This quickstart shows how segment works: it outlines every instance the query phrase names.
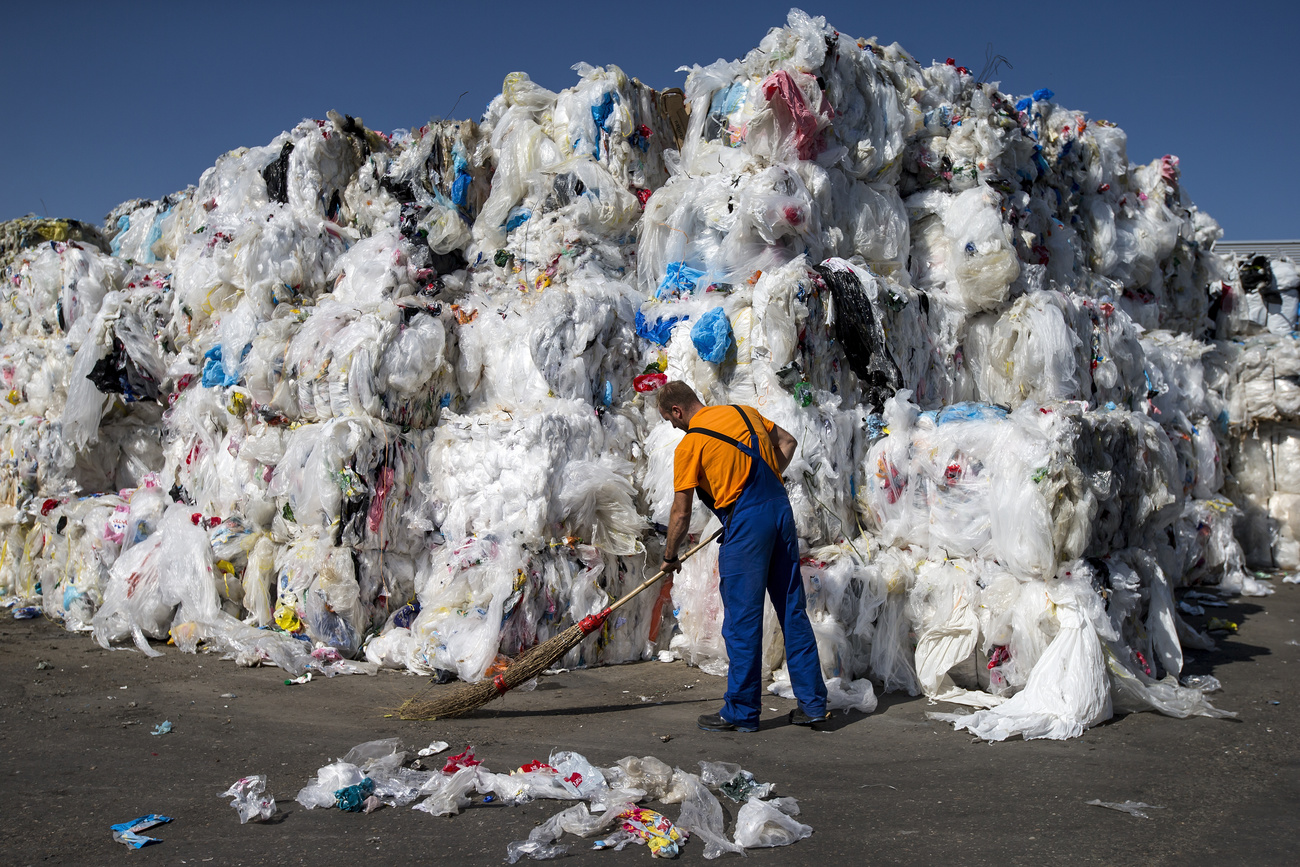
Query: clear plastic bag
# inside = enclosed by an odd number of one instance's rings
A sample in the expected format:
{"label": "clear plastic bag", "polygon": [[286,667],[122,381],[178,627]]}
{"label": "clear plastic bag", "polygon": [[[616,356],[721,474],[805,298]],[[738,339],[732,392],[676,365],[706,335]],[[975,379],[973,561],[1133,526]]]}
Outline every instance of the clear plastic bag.
{"label": "clear plastic bag", "polygon": [[766,801],[754,798],[743,804],[737,814],[735,836],[736,844],[745,848],[764,848],[786,846],[812,836],[813,828],[792,818],[800,813],[794,798],[782,798]]}
{"label": "clear plastic bag", "polygon": [[342,789],[360,784],[365,776],[355,764],[339,761],[320,768],[315,779],[301,789],[295,799],[300,804],[307,809],[319,807],[328,808],[336,805],[335,793]]}
{"label": "clear plastic bag", "polygon": [[[702,779],[693,774],[678,772],[685,791],[677,826],[704,843],[703,858],[711,860],[729,852],[743,853],[744,847],[737,842],[733,843],[727,837],[725,831],[725,818],[721,805],[708,789]],[[710,763],[701,763],[706,775],[710,772],[704,766]]]}
{"label": "clear plastic bag", "polygon": [[265,775],[256,775],[239,779],[226,791],[220,796],[233,798],[231,805],[239,815],[241,824],[246,824],[249,820],[261,822],[268,820],[276,815],[277,809],[274,797],[265,794],[266,780]]}

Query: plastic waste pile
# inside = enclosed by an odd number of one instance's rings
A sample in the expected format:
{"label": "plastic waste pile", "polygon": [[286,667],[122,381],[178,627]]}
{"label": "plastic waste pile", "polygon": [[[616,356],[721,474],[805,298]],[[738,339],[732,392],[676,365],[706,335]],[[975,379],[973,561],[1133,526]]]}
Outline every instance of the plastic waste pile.
{"label": "plastic waste pile", "polygon": [[1214,373],[1225,381],[1231,399],[1226,411],[1231,430],[1228,452],[1230,474],[1225,491],[1240,510],[1239,530],[1248,563],[1256,567],[1300,569],[1300,464],[1296,450],[1300,443],[1300,351],[1296,337],[1297,300],[1300,296],[1300,273],[1289,259],[1258,256],[1236,258],[1237,291],[1227,296],[1218,315],[1218,333],[1224,337],[1213,360]]}
{"label": "plastic waste pile", "polygon": [[[11,605],[34,606],[105,645],[161,639],[306,676],[397,669],[477,680],[621,594],[656,566],[672,495],[672,452],[681,435],[659,419],[652,392],[669,377],[687,380],[708,403],[749,403],[796,436],[801,446],[785,476],[802,543],[809,609],[836,706],[874,708],[872,684],[973,706],[990,716],[958,722],[983,735],[1070,737],[1122,707],[1217,715],[1198,690],[1178,686],[1183,646],[1209,646],[1175,609],[1175,590],[1196,583],[1228,593],[1272,592],[1248,573],[1233,525],[1242,516],[1224,456],[1256,391],[1246,350],[1222,338],[1237,297],[1262,290],[1212,250],[1221,230],[1183,191],[1175,156],[1131,165],[1122,129],[1059,105],[1047,88],[1017,99],[953,61],[924,66],[897,45],[855,39],[797,10],[743,59],[689,69],[683,90],[655,91],[615,67],[574,66],[579,83],[556,94],[513,72],[478,123],[443,121],[386,136],[338,113],[221,157],[191,188],[159,201],[128,201],[107,217],[100,246],[68,237],[26,244],[6,267],[0,320],[0,434],[6,443],[0,582]],[[565,666],[679,657],[716,675],[726,672],[715,549],[688,561],[665,598],[640,597],[561,663]],[[764,653],[782,690],[780,633],[770,615]],[[699,508],[691,529],[707,533],[712,516]]]}
{"label": "plastic waste pile", "polygon": [[[514,806],[542,799],[576,802],[531,830],[527,839],[507,844],[507,861],[513,864],[524,858],[547,861],[567,854],[572,844],[558,842],[566,835],[597,839],[588,848],[621,850],[629,844],[645,845],[653,857],[674,858],[691,839],[701,842],[705,859],[731,852],[743,854],[745,849],[786,846],[811,836],[813,828],[796,820],[801,810],[795,797],[773,797],[774,785],[760,782],[737,764],[701,761],[699,775],[673,768],[653,756],[629,756],[606,768],[594,766],[580,753],[556,750],[546,761],[532,761],[508,773],[491,773],[470,747],[448,759],[410,760],[395,738],[360,743],[339,760],[324,766],[295,798],[306,809],[319,808],[368,813],[381,808],[409,807],[436,816],[456,815],[469,806]],[[242,822],[252,818],[264,820],[275,814],[275,801],[264,796],[265,776],[240,779],[227,793]],[[718,794],[739,805],[730,835]],[[653,801],[681,807],[676,821],[642,804]]]}

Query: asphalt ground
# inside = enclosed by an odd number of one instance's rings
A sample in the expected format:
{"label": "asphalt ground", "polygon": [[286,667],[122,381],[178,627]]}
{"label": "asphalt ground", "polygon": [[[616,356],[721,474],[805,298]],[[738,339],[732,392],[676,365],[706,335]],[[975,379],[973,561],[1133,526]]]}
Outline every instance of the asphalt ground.
{"label": "asphalt ground", "polygon": [[[7,830],[0,841],[0,864],[254,865],[498,864],[504,861],[507,844],[569,804],[543,800],[522,806],[474,805],[456,817],[439,818],[404,807],[363,814],[300,807],[293,798],[318,769],[361,741],[397,736],[408,749],[445,739],[457,750],[471,743],[486,766],[501,773],[560,749],[578,750],[599,766],[646,754],[695,773],[701,760],[736,762],[798,801],[813,837],[787,848],[749,851],[750,864],[824,864],[828,861],[881,864],[1293,864],[1300,860],[1296,817],[1300,802],[1300,688],[1300,587],[1281,584],[1273,597],[1237,600],[1209,613],[1241,624],[1214,652],[1192,651],[1187,673],[1217,675],[1224,687],[1212,700],[1240,718],[1176,720],[1149,713],[1118,717],[1072,741],[981,743],[925,716],[927,710],[951,710],[907,695],[883,695],[876,713],[837,716],[819,732],[795,727],[784,719],[794,703],[771,697],[757,734],[705,733],[694,725],[697,715],[717,710],[725,683],[682,664],[645,663],[571,672],[545,678],[534,692],[513,694],[466,719],[414,723],[387,716],[406,698],[427,688],[429,680],[390,672],[285,686],[282,670],[240,668],[213,655],[186,655],[170,647],[162,658],[102,650],[89,639],[42,620],[0,621],[0,765]],[[282,812],[270,823],[243,825],[220,793],[243,775],[265,773]],[[112,840],[108,825],[150,813],[170,815],[175,821],[146,833],[163,841],[134,852]],[[644,864],[648,850],[589,851],[589,841],[568,837],[572,853],[561,863]],[[1084,804],[1091,799],[1141,801],[1161,807],[1145,819]],[[686,843],[680,861],[703,862],[699,841]],[[738,806],[723,798],[730,832]],[[175,728],[167,735],[150,734],[165,719]]]}

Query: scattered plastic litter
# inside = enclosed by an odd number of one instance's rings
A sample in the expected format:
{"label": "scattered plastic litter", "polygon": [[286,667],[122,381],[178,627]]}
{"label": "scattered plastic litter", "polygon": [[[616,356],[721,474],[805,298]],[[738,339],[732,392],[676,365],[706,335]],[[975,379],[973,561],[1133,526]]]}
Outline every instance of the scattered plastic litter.
{"label": "scattered plastic litter", "polygon": [[[559,842],[565,833],[587,838],[602,834],[591,847],[621,849],[630,843],[645,845],[654,857],[674,857],[691,838],[701,842],[705,859],[751,847],[787,845],[807,837],[813,829],[790,818],[800,813],[796,800],[789,797],[769,799],[775,786],[756,783],[753,774],[734,764],[702,761],[700,776],[675,769],[653,757],[627,757],[607,768],[596,767],[575,751],[556,751],[545,761],[531,761],[509,773],[494,773],[475,757],[472,746],[450,759],[442,770],[421,770],[407,765],[407,752],[399,749],[396,737],[359,744],[339,760],[323,766],[295,799],[306,808],[327,807],[367,813],[384,806],[407,807],[436,816],[455,815],[473,803],[519,805],[542,799],[579,801],[532,829],[527,839],[507,844],[507,860],[512,864],[525,857],[541,861],[567,854],[570,845]],[[240,814],[274,816],[274,800],[260,800],[266,778],[252,777],[240,781],[227,792]],[[725,815],[713,790],[741,803],[733,839],[726,834]],[[682,805],[675,821],[662,810],[645,806],[649,801]]]}
{"label": "scattered plastic litter", "polygon": [[251,821],[263,822],[273,817],[278,812],[274,798],[264,794],[267,779],[263,774],[241,778],[219,796],[232,798],[231,806],[239,813],[241,825]]}
{"label": "scattered plastic litter", "polygon": [[450,745],[446,742],[442,741],[434,741],[424,748],[418,751],[418,756],[423,757],[428,757],[442,752],[448,749]]}
{"label": "scattered plastic litter", "polygon": [[173,725],[169,721],[165,721],[155,726],[150,735],[164,735],[173,731]]}
{"label": "scattered plastic litter", "polygon": [[1239,627],[1236,622],[1221,618],[1213,617],[1207,623],[1207,629],[1212,632],[1219,631],[1230,633],[1236,633]]}
{"label": "scattered plastic litter", "polygon": [[109,826],[114,840],[134,849],[139,849],[149,844],[161,842],[159,839],[142,835],[141,832],[162,824],[171,822],[172,818],[157,814],[150,814],[129,821]]}
{"label": "scattered plastic litter", "polygon": [[1152,809],[1165,809],[1164,807],[1128,800],[1121,803],[1113,802],[1104,802],[1098,799],[1084,802],[1088,805],[1097,806],[1129,814],[1137,818],[1148,819],[1153,818],[1144,811]]}

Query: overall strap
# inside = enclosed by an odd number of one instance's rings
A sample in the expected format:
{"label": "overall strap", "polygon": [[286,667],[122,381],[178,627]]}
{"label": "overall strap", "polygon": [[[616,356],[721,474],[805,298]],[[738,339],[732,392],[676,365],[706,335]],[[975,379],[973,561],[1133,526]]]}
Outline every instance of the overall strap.
{"label": "overall strap", "polygon": [[742,452],[746,452],[746,447],[736,440],[711,430],[704,428],[692,428],[686,433],[691,434],[699,434],[711,437],[733,446]]}
{"label": "overall strap", "polygon": [[748,481],[757,477],[765,470],[770,473],[777,483],[783,487],[784,483],[781,479],[781,474],[764,459],[760,446],[757,433],[748,415],[739,406],[735,407],[740,414],[748,430],[753,447],[745,450],[751,459],[750,474],[746,484],[748,488]]}
{"label": "overall strap", "polygon": [[747,414],[738,406],[733,406],[741,417],[749,432],[751,447],[746,451],[752,459],[762,460],[761,448],[753,425]]}
{"label": "overall strap", "polygon": [[745,412],[736,405],[731,407],[736,409],[749,432],[751,445],[747,445],[717,432],[706,428],[690,428],[686,434],[698,434],[710,437],[731,445],[753,460],[763,461],[762,453],[754,426]]}

